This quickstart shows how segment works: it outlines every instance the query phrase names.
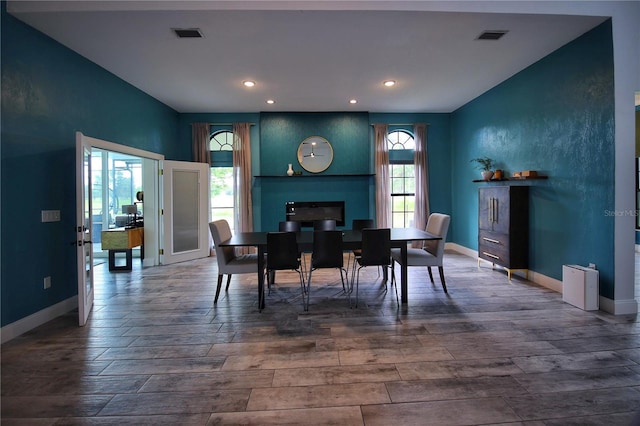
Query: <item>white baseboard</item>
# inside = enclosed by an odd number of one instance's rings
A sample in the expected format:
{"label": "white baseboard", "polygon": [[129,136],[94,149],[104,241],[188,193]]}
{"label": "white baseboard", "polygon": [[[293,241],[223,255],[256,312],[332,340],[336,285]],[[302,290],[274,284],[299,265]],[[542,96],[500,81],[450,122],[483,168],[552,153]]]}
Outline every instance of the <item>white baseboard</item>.
{"label": "white baseboard", "polygon": [[[562,282],[558,280],[528,269],[528,280],[544,287],[560,293],[562,292]],[[453,243],[446,243],[445,248],[452,250],[472,258],[478,259],[478,251]],[[512,273],[524,278],[527,273],[517,270]]]}
{"label": "white baseboard", "polygon": [[2,344],[51,320],[72,310],[78,308],[78,299],[76,295],[70,298],[23,318],[5,326],[0,329],[0,340]]}
{"label": "white baseboard", "polygon": [[613,300],[600,296],[599,299],[599,308],[604,311],[610,313],[614,315],[636,315],[638,312],[638,303],[635,299],[619,300]]}
{"label": "white baseboard", "polygon": [[[599,309],[614,315],[638,314],[638,303],[635,299],[621,300],[613,300],[600,296],[599,299]],[[544,275],[531,270],[528,270],[528,280],[562,294],[562,281]],[[469,248],[453,243],[446,243],[445,248],[452,250],[472,258],[478,258],[478,252]],[[513,273],[524,277],[524,273],[515,270]],[[640,247],[636,244],[636,250]]]}
{"label": "white baseboard", "polygon": [[447,242],[445,245],[445,250],[448,249],[473,258],[477,258],[477,251],[475,250],[470,249],[464,246],[459,245],[459,244]]}

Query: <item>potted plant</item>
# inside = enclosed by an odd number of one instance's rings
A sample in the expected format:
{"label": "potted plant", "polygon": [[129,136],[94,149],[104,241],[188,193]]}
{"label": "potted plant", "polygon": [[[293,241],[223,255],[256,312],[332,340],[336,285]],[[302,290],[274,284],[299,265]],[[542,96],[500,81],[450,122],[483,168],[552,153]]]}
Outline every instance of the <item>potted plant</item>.
{"label": "potted plant", "polygon": [[470,161],[476,163],[477,168],[481,171],[482,176],[484,180],[488,181],[492,178],[494,173],[493,170],[494,162],[491,158],[487,157],[477,157]]}

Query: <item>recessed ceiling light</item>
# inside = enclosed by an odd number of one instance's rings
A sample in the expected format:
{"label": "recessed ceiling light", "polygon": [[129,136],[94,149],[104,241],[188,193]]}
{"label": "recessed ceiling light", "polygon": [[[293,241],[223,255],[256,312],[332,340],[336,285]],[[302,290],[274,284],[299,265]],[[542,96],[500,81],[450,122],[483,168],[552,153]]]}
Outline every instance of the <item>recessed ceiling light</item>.
{"label": "recessed ceiling light", "polygon": [[356,104],[357,102],[357,100],[355,99],[350,99],[349,102],[351,104]]}
{"label": "recessed ceiling light", "polygon": [[270,104],[275,104],[275,100],[271,99],[269,99],[265,101],[266,103],[272,105]]}
{"label": "recessed ceiling light", "polygon": [[255,82],[250,80],[245,80],[247,81],[243,81],[243,85],[247,87],[254,87],[256,83]]}
{"label": "recessed ceiling light", "polygon": [[394,80],[387,80],[383,82],[384,86],[389,87],[391,87],[395,85],[396,83],[396,81]]}

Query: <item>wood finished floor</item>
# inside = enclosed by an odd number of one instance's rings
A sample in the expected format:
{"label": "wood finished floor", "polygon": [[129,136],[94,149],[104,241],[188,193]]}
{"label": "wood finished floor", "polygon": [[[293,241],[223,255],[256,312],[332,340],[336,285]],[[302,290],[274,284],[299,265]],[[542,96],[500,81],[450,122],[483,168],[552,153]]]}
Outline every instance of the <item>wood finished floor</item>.
{"label": "wood finished floor", "polygon": [[297,275],[281,272],[262,313],[258,312],[255,275],[234,275],[228,294],[223,291],[217,306],[212,305],[217,271],[214,258],[144,269],[137,267],[131,272],[108,273],[104,264],[96,268],[96,302],[88,326],[77,328],[76,312],[65,315],[2,345],[1,420],[2,425],[215,425],[219,424],[288,425],[476,425],[480,424],[573,425],[630,425],[640,407],[640,324],[636,316],[613,316],[600,312],[586,312],[562,302],[561,295],[516,277],[510,283],[505,272],[452,252],[446,252],[445,271],[449,294],[443,292],[438,279],[432,286],[423,268],[410,268],[409,304],[397,308],[395,290],[385,291],[375,267],[365,269],[361,278],[359,308],[350,310],[336,270],[315,271],[309,313],[303,312]]}

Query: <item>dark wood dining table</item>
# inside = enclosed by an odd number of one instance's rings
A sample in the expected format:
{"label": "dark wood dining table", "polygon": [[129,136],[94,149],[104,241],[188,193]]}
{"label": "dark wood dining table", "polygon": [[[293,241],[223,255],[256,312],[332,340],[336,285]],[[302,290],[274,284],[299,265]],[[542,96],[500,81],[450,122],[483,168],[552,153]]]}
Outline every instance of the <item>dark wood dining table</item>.
{"label": "dark wood dining table", "polygon": [[[258,276],[258,302],[259,310],[265,309],[264,280],[265,256],[267,244],[267,231],[257,231],[255,232],[239,232],[220,244],[221,246],[240,247],[256,247],[258,252],[258,266],[257,270]],[[391,247],[400,248],[402,261],[401,270],[401,303],[406,304],[408,300],[407,258],[407,246],[409,242],[421,240],[438,240],[442,238],[417,228],[391,228]],[[343,249],[349,250],[361,248],[362,238],[362,231],[350,230],[343,230]],[[313,243],[313,231],[299,231],[297,239],[299,249],[304,252],[311,252]]]}

